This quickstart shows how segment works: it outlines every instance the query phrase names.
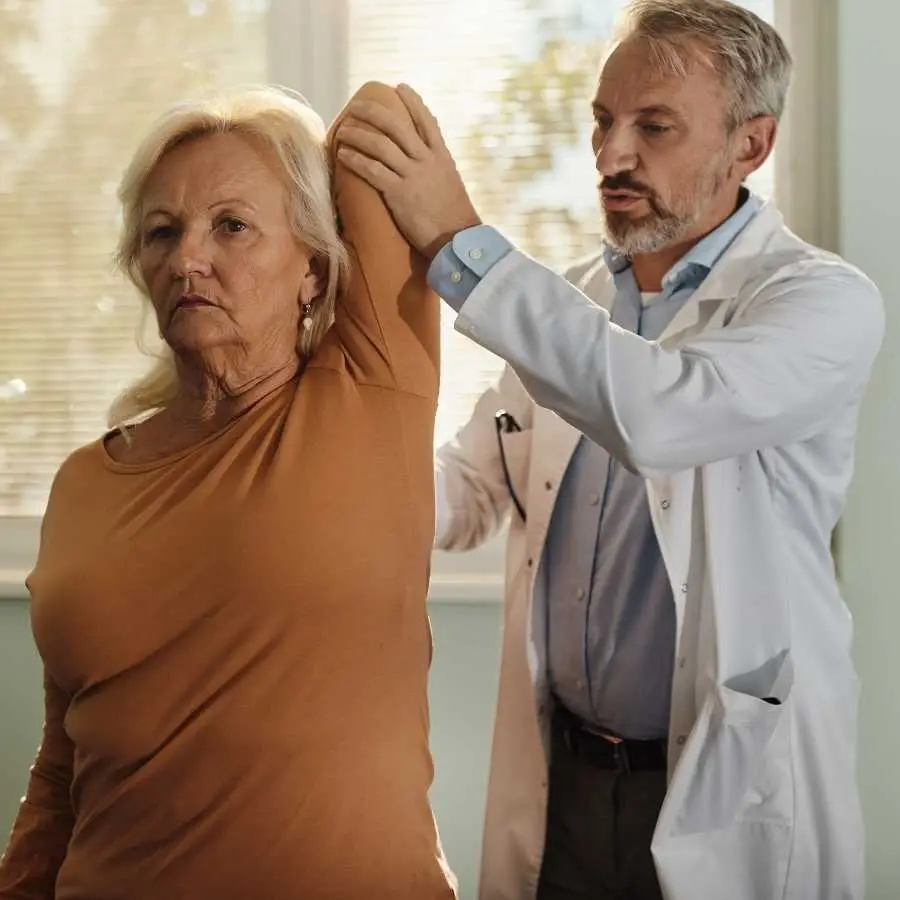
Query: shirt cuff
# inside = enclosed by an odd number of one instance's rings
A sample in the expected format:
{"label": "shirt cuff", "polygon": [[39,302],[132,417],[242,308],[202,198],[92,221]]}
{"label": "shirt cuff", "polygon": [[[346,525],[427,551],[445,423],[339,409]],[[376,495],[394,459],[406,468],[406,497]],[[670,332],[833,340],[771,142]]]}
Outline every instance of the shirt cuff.
{"label": "shirt cuff", "polygon": [[455,235],[441,250],[432,262],[428,272],[428,283],[458,313],[468,297],[488,271],[514,249],[511,243],[491,226],[479,225],[464,230]]}

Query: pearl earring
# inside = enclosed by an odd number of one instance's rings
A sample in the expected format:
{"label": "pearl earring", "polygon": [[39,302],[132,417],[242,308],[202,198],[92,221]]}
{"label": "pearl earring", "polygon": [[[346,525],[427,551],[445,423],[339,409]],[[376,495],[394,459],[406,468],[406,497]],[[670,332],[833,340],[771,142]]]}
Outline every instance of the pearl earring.
{"label": "pearl earring", "polygon": [[312,328],[313,322],[311,314],[312,304],[307,302],[302,305],[302,317],[301,324],[303,329],[307,331]]}

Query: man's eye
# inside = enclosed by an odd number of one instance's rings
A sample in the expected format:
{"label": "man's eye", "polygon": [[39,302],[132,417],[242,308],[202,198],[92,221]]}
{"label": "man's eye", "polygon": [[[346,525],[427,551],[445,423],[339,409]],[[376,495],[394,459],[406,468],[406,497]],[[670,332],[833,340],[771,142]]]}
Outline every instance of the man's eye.
{"label": "man's eye", "polygon": [[597,129],[603,132],[608,131],[611,126],[611,124],[609,120],[601,118],[595,118],[595,125]]}
{"label": "man's eye", "polygon": [[246,224],[236,219],[228,217],[220,221],[219,228],[229,234],[237,234],[247,230]]}
{"label": "man's eye", "polygon": [[671,132],[671,126],[655,123],[648,123],[641,126],[646,133],[656,136]]}

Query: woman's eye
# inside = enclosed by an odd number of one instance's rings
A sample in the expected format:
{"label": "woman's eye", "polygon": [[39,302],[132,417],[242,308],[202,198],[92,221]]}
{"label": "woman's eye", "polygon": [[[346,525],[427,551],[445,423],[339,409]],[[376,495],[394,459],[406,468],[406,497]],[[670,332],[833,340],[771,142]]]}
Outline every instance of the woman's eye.
{"label": "woman's eye", "polygon": [[144,234],[144,243],[151,243],[171,238],[174,234],[174,228],[170,225],[160,225],[146,230]]}
{"label": "woman's eye", "polygon": [[230,234],[237,234],[247,230],[246,224],[236,219],[230,218],[222,220],[219,224],[219,228]]}

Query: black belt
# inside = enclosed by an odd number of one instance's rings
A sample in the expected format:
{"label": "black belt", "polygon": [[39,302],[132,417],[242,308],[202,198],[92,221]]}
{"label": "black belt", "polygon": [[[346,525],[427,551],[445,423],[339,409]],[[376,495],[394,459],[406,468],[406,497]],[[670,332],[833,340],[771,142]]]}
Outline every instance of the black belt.
{"label": "black belt", "polygon": [[563,744],[569,752],[601,769],[626,773],[634,771],[663,771],[667,769],[667,743],[666,739],[648,740],[634,740],[607,737],[589,730],[580,720],[563,707],[557,705],[553,725]]}

